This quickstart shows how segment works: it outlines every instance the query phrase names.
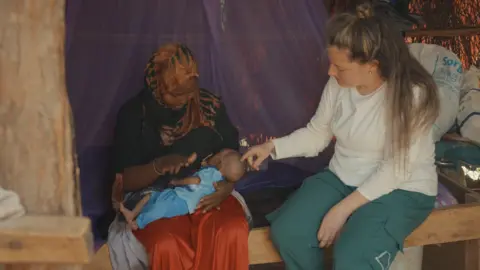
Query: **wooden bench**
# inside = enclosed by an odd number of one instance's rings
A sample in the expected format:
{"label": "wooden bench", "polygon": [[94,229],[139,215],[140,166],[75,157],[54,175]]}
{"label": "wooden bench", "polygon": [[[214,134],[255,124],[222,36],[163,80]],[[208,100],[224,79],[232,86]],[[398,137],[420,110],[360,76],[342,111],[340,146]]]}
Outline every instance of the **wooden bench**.
{"label": "wooden bench", "polygon": [[[457,198],[461,204],[434,210],[427,220],[412,233],[405,241],[405,247],[422,246],[455,242],[464,241],[467,246],[465,257],[468,270],[480,270],[480,247],[479,243],[480,235],[480,196],[477,194],[463,187],[444,173],[440,173],[440,180]],[[269,227],[255,228],[250,232],[249,239],[249,254],[250,264],[255,264],[276,263],[282,261],[278,253],[269,238]],[[94,258],[89,269],[100,270],[110,270],[109,255],[108,248],[105,244],[99,251]]]}
{"label": "wooden bench", "polygon": [[[420,246],[470,240],[480,239],[480,202],[474,204],[462,205],[436,210],[431,214],[429,218],[406,239],[405,243],[405,247]],[[269,239],[269,227],[264,227],[251,230],[249,237],[249,254],[250,264],[259,264],[281,262],[281,258]],[[96,255],[92,263],[92,267],[97,270],[103,270],[112,269],[104,267],[110,267],[109,260],[108,248],[105,244]],[[103,265],[103,267],[98,266]]]}
{"label": "wooden bench", "polygon": [[[420,246],[470,240],[480,239],[480,203],[465,205],[460,205],[443,209],[435,210],[426,221],[409,236],[405,242],[405,247]],[[269,227],[255,229],[250,233],[249,240],[249,256],[251,264],[257,264],[281,262],[279,255],[273,246],[269,238]]]}
{"label": "wooden bench", "polygon": [[25,216],[5,221],[0,223],[0,264],[23,264],[27,263],[56,264],[86,264],[90,263],[93,256],[93,239],[90,222],[89,218],[79,217],[57,216],[40,216]]}

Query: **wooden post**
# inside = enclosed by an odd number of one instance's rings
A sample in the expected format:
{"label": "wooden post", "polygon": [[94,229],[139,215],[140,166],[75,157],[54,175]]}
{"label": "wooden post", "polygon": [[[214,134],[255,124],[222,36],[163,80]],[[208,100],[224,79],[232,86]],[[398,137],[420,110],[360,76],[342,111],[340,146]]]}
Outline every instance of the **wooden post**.
{"label": "wooden post", "polygon": [[[26,208],[28,214],[71,216],[80,215],[78,184],[73,144],[72,116],[66,90],[64,64],[65,0],[0,0],[0,152],[0,184],[3,188],[12,190],[19,194],[22,203]],[[7,265],[6,269],[79,269],[79,266],[58,266],[26,265],[19,266]]]}
{"label": "wooden post", "polygon": [[333,0],[324,0],[325,9],[328,17],[331,15],[332,8],[332,4]]}
{"label": "wooden post", "polygon": [[452,37],[471,36],[480,35],[480,26],[476,25],[475,26],[458,28],[448,29],[417,29],[404,32],[407,37],[426,37],[424,36],[433,37]]}
{"label": "wooden post", "polygon": [[475,240],[465,241],[465,262],[466,270],[479,270],[480,268],[480,240]]}
{"label": "wooden post", "polygon": [[[480,239],[474,239],[465,242],[465,270],[480,270]],[[480,201],[478,197],[476,196],[476,192],[473,197],[471,194],[467,194],[465,200],[466,203],[479,203]]]}

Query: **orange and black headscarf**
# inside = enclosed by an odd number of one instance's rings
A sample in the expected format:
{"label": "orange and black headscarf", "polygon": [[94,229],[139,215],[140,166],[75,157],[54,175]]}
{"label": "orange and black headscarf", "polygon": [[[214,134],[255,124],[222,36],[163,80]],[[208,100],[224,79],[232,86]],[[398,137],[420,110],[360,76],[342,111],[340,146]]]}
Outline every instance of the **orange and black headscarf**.
{"label": "orange and black headscarf", "polygon": [[214,120],[217,110],[220,106],[220,101],[218,97],[204,90],[197,87],[190,89],[185,89],[179,86],[193,77],[199,78],[197,63],[190,49],[182,44],[174,43],[170,43],[160,47],[153,55],[150,59],[145,69],[145,80],[147,88],[152,92],[159,105],[166,107],[162,101],[162,95],[166,92],[175,96],[179,96],[193,93],[193,97],[187,102],[184,116],[181,118],[173,128],[173,137],[180,138],[192,130],[198,127],[205,126],[214,128]]}

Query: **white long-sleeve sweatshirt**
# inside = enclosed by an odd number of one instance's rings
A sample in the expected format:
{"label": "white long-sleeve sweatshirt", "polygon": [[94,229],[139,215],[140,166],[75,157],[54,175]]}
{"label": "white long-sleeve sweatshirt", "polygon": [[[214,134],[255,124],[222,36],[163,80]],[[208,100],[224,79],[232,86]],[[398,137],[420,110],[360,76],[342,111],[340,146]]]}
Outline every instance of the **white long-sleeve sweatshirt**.
{"label": "white long-sleeve sweatshirt", "polygon": [[369,200],[373,200],[396,189],[418,192],[434,197],[437,193],[437,175],[434,160],[435,145],[432,135],[432,129],[422,133],[418,132],[411,142],[409,152],[405,166],[400,166],[405,174],[399,173],[399,167],[394,164],[399,159],[393,159],[386,149],[389,144],[386,138],[387,130],[385,120],[385,84],[369,95],[360,95],[356,89],[340,87],[334,78],[330,78],[325,88],[317,111],[306,127],[297,130],[287,136],[273,140],[276,149],[272,155],[272,159],[280,159],[292,157],[314,157],[324,150],[334,135],[336,139],[334,155],[330,162],[329,167],[346,185],[357,187],[359,192]]}

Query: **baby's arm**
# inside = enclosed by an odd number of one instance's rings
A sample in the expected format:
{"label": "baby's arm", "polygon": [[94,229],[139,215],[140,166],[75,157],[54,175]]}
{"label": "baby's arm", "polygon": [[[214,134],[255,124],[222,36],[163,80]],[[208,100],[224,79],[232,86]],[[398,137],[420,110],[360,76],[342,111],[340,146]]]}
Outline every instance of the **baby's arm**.
{"label": "baby's arm", "polygon": [[189,185],[194,184],[200,184],[201,181],[199,177],[193,176],[189,176],[191,177],[186,177],[182,179],[174,180],[173,179],[170,183],[175,186]]}

